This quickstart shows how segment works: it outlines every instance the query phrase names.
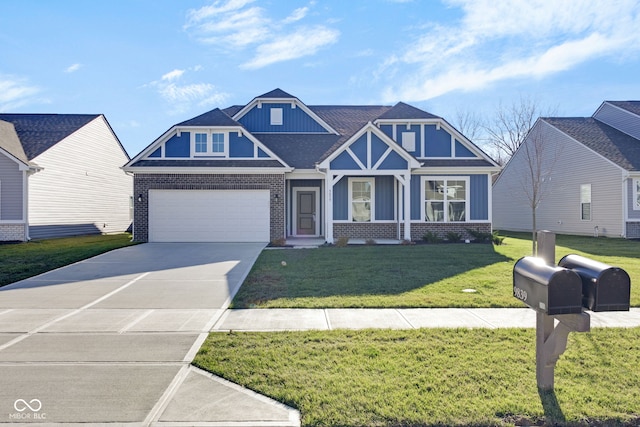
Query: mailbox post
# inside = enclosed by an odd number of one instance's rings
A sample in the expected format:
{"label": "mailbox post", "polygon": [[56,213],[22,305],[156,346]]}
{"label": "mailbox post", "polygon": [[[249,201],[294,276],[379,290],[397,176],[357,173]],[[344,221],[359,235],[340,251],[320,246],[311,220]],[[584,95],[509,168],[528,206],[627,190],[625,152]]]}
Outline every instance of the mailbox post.
{"label": "mailbox post", "polygon": [[[554,375],[555,365],[561,354],[565,351],[569,332],[588,332],[590,328],[590,316],[582,311],[582,280],[576,272],[562,267],[555,267],[555,234],[547,231],[541,231],[537,233],[538,245],[538,258],[526,257],[517,262],[514,268],[514,296],[536,310],[536,376],[538,388],[544,390],[552,390],[554,386]],[[527,292],[525,301],[522,297],[522,291]],[[532,289],[533,293],[530,296],[526,289]]]}
{"label": "mailbox post", "polygon": [[542,230],[538,234],[538,257],[525,257],[516,262],[513,273],[513,295],[536,311],[536,375],[538,388],[542,390],[552,390],[554,386],[554,373],[555,365],[560,356],[566,349],[568,334],[572,332],[590,332],[590,316],[583,310],[602,311],[628,311],[630,304],[630,277],[624,270],[576,255],[567,255],[560,260],[559,265],[555,267],[555,234]]}

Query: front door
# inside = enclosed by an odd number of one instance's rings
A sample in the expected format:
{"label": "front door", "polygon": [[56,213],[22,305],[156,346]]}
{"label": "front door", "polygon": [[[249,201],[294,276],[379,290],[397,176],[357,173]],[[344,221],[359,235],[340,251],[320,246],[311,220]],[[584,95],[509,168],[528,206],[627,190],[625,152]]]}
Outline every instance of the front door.
{"label": "front door", "polygon": [[316,191],[297,191],[296,204],[297,202],[296,223],[296,229],[297,235],[316,235]]}

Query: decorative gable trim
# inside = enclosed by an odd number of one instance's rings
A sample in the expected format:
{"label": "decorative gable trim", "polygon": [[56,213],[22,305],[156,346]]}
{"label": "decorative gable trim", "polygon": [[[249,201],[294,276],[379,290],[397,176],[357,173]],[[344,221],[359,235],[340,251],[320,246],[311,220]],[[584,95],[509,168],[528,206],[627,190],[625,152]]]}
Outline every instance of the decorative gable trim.
{"label": "decorative gable trim", "polygon": [[235,114],[231,119],[238,121],[250,111],[254,108],[261,109],[263,104],[290,104],[292,109],[299,108],[303,111],[329,133],[340,135],[337,131],[310,109],[306,105],[296,98],[256,98]]}
{"label": "decorative gable trim", "polygon": [[[192,126],[174,126],[161,136],[130,161],[122,168],[126,171],[131,170],[132,165],[141,160],[200,160],[197,156],[181,157],[166,157],[163,149],[160,156],[150,156],[159,149],[174,136],[180,137],[183,132],[193,133],[198,131],[205,132],[220,131],[228,134],[235,133],[239,136],[244,136],[254,144],[253,157],[238,157],[230,158],[227,156],[219,158],[222,160],[273,160],[277,161],[286,169],[292,169],[289,165],[248,131],[241,127]],[[193,153],[193,137],[189,144],[191,152]],[[202,157],[201,160],[212,160],[212,158]],[[266,153],[268,157],[261,157],[260,153]],[[229,148],[227,145],[227,155]]]}
{"label": "decorative gable trim", "polygon": [[[382,172],[389,174],[391,170],[405,170],[419,168],[421,165],[417,160],[372,123],[370,122],[357,132],[350,138],[338,149],[330,155],[317,166],[318,169],[336,169],[331,167],[331,163],[335,160],[340,158],[345,160],[345,162],[352,162],[353,168],[343,169],[349,171],[350,174],[361,172],[374,174]],[[395,168],[393,165],[393,159],[400,159],[406,161],[406,167],[402,168]],[[387,146],[382,148],[381,144]]]}

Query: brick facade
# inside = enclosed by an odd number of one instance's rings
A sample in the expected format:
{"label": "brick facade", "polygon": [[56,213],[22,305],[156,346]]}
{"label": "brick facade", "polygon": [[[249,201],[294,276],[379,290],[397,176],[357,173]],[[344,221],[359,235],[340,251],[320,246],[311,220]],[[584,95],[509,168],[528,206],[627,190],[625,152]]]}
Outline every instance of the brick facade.
{"label": "brick facade", "polygon": [[[134,240],[139,241],[148,241],[148,210],[149,190],[156,189],[212,190],[269,190],[271,195],[270,200],[270,240],[284,238],[285,222],[285,215],[284,196],[285,182],[283,174],[135,174],[134,179]],[[140,194],[142,201],[138,200]]]}
{"label": "brick facade", "polygon": [[25,224],[0,224],[0,241],[25,241]]}

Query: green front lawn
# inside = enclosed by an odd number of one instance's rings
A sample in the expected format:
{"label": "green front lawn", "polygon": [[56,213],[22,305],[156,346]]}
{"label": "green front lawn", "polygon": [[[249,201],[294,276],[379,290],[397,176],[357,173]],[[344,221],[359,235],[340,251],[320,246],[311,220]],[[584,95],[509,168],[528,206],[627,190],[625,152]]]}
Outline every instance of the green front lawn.
{"label": "green front lawn", "polygon": [[[277,307],[300,308],[381,307],[523,307],[512,295],[512,271],[514,263],[520,258],[531,253],[530,234],[509,234],[500,247],[487,244],[440,244],[405,246],[377,246],[325,247],[317,249],[277,249],[263,251],[232,303],[232,308],[273,308]],[[640,280],[640,242],[618,239],[566,236],[557,236],[557,259],[567,254],[576,253],[626,269],[634,284]],[[632,285],[631,304],[640,307],[640,287]],[[474,293],[462,292],[466,289],[475,289]]]}
{"label": "green front lawn", "polygon": [[211,333],[193,362],[199,367],[301,410],[303,426],[491,426],[512,425],[583,426],[639,426],[640,419],[640,328],[626,329],[595,329],[589,333],[570,333],[567,350],[558,362],[555,372],[555,393],[538,394],[535,375],[535,329],[457,329],[387,330],[263,333]]}
{"label": "green front lawn", "polygon": [[118,248],[134,244],[131,240],[131,235],[125,233],[113,235],[94,235],[42,240],[35,240],[23,243],[0,244],[0,286],[2,286],[55,269]]}

